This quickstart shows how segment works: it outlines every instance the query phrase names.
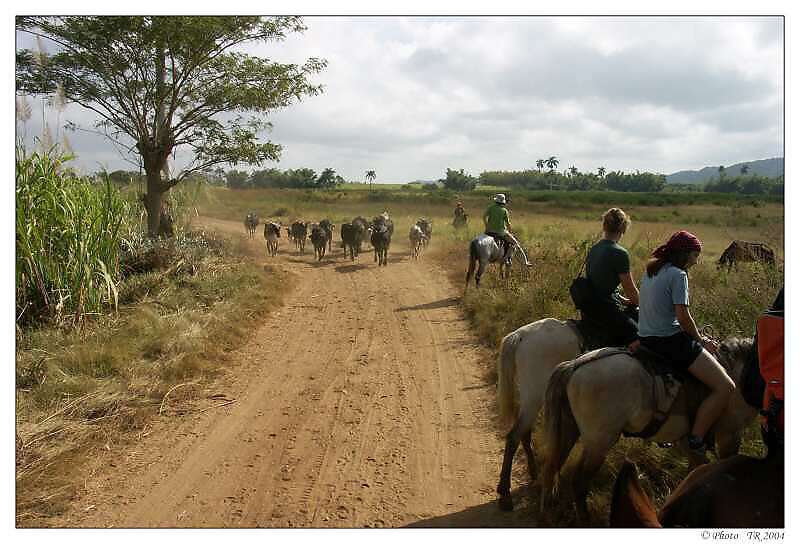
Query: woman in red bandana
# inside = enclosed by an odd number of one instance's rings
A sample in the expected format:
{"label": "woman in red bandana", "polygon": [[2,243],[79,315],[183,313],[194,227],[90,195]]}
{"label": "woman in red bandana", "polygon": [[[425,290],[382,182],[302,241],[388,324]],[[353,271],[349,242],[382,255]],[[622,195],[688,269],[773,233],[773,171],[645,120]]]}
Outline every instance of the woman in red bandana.
{"label": "woman in red bandana", "polygon": [[725,408],[730,394],[735,388],[735,384],[714,357],[719,348],[715,342],[700,335],[689,311],[689,294],[687,270],[696,264],[702,248],[700,240],[690,232],[680,231],[673,234],[667,242],[655,250],[647,264],[640,288],[639,335],[642,345],[666,358],[678,369],[686,370],[709,387],[712,391],[699,407],[688,439],[690,448],[696,454],[705,456],[704,437]]}

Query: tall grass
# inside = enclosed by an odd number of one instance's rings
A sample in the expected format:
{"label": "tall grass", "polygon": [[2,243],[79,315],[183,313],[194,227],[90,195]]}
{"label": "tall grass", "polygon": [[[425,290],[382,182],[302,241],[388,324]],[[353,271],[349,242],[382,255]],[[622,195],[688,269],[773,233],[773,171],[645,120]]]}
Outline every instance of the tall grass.
{"label": "tall grass", "polygon": [[18,322],[28,323],[42,320],[78,323],[88,314],[97,313],[117,302],[117,285],[116,278],[121,227],[127,211],[123,200],[108,180],[100,187],[71,173],[64,165],[72,157],[56,153],[55,148],[47,152],[27,154],[24,149],[18,149],[16,164],[16,314]]}

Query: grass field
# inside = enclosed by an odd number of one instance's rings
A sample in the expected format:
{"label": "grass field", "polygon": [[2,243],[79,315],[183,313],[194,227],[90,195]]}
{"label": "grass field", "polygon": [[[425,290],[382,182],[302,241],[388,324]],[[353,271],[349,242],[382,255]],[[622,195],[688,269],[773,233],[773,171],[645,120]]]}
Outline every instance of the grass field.
{"label": "grass field", "polygon": [[[690,273],[692,312],[699,325],[711,325],[719,337],[752,336],[757,318],[771,302],[784,280],[784,211],[782,203],[725,197],[717,204],[712,196],[685,203],[689,195],[679,195],[676,205],[672,195],[640,195],[622,194],[625,204],[617,204],[630,214],[633,222],[622,242],[631,254],[634,279],[638,282],[649,254],[673,232],[685,228],[697,234],[705,244],[700,262]],[[501,282],[489,271],[482,290],[469,289],[461,304],[481,340],[496,351],[503,336],[522,325],[547,316],[563,319],[577,317],[568,294],[568,286],[580,267],[586,249],[600,236],[602,212],[615,203],[612,194],[560,194],[558,199],[515,198],[510,205],[513,228],[535,264],[527,281]],[[462,286],[467,263],[467,241],[483,229],[479,218],[489,202],[489,194],[473,193],[462,195],[470,221],[468,230],[457,233],[450,225],[455,194],[384,190],[376,192],[267,190],[238,191],[210,188],[201,199],[201,212],[224,219],[242,218],[249,209],[286,223],[296,218],[318,221],[326,217],[339,224],[359,215],[369,218],[387,209],[396,224],[394,247],[407,247],[407,229],[420,215],[434,219],[433,241],[425,258],[435,260],[445,271],[447,278],[431,278]],[[686,462],[672,451],[633,439],[622,439],[597,478],[595,490],[590,496],[590,509],[597,525],[604,525],[615,475],[625,456],[636,461],[647,477],[644,486],[659,504],[686,473]],[[773,268],[747,263],[731,271],[718,270],[715,261],[734,238],[768,243],[778,254],[778,266]],[[741,452],[756,455],[763,453],[756,423],[746,433]],[[487,378],[492,382],[496,379],[493,362],[486,368]],[[560,522],[568,526],[572,519],[567,511]]]}

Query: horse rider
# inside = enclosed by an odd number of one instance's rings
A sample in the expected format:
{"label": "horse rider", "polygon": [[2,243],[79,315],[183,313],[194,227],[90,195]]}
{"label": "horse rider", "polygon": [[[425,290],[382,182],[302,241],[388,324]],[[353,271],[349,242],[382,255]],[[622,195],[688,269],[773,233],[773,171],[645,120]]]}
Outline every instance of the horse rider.
{"label": "horse rider", "polygon": [[637,307],[639,303],[639,292],[632,278],[630,270],[630,258],[627,250],[619,243],[630,224],[630,220],[623,210],[611,207],[603,216],[603,238],[593,245],[586,258],[586,273],[590,286],[581,310],[586,317],[603,325],[609,332],[614,345],[626,345],[633,352],[638,346],[638,327],[634,318],[620,308],[613,297],[621,284],[627,296],[617,295],[627,306]]}
{"label": "horse rider", "polygon": [[514,244],[513,240],[510,237],[509,232],[511,225],[509,217],[509,212],[506,207],[506,196],[501,193],[494,195],[493,202],[486,210],[483,216],[485,227],[485,234],[493,237],[503,251],[503,260],[506,264],[510,264],[510,251]]}
{"label": "horse rider", "polygon": [[706,385],[711,391],[698,408],[688,439],[690,452],[705,459],[705,436],[724,410],[735,384],[715,357],[719,347],[718,343],[700,334],[689,311],[689,288],[687,271],[697,263],[702,247],[700,240],[690,232],[683,230],[673,234],[666,243],[657,248],[648,262],[640,285],[639,300],[639,337],[642,345],[662,356],[677,369],[686,370]]}
{"label": "horse rider", "polygon": [[454,219],[458,219],[462,218],[465,214],[465,212],[462,201],[458,200],[456,204],[456,206],[454,210]]}

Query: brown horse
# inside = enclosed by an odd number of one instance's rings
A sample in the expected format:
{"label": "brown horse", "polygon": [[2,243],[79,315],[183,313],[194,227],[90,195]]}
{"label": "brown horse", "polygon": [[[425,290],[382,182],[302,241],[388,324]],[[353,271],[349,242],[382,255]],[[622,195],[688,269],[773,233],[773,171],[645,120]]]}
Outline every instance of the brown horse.
{"label": "brown horse", "polygon": [[650,499],[639,484],[635,466],[627,460],[623,466],[615,483],[611,506],[609,527],[763,528],[784,528],[784,473],[782,452],[763,459],[737,455],[716,463],[700,466],[690,473],[669,496],[658,515]]}

